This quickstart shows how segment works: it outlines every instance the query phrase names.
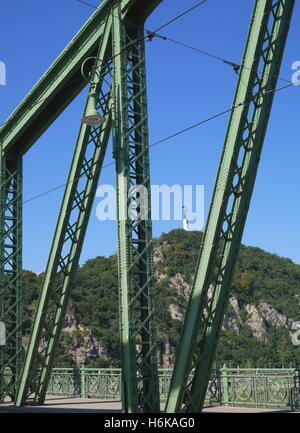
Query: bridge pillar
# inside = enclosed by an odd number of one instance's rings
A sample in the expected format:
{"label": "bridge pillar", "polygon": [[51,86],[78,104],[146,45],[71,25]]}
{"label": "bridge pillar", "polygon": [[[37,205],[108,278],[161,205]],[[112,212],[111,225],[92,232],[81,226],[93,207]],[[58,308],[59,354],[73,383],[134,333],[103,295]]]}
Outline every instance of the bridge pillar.
{"label": "bridge pillar", "polygon": [[22,157],[1,156],[0,169],[1,174],[0,187],[0,304],[0,321],[5,325],[5,345],[0,346],[0,398],[2,402],[7,395],[13,399],[15,399],[16,387],[20,374],[22,361],[22,311],[21,307],[22,303],[22,287],[21,283],[22,277]]}

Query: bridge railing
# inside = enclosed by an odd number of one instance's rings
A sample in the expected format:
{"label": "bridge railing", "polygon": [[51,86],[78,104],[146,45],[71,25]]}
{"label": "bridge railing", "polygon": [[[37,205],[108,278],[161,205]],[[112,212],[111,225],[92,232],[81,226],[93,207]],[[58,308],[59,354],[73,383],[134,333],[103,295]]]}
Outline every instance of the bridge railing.
{"label": "bridge railing", "polygon": [[[225,367],[213,370],[209,384],[205,404],[209,405],[238,406],[264,408],[284,408],[294,410],[300,410],[300,403],[299,392],[300,386],[299,369],[288,369],[249,369],[229,368]],[[116,400],[121,400],[121,370],[117,368],[102,368],[102,369],[82,367],[83,368],[53,368],[47,394],[54,395],[74,396]],[[166,401],[172,373],[172,369],[159,369],[159,381],[161,401]]]}
{"label": "bridge railing", "polygon": [[221,385],[222,405],[229,406],[239,406],[263,408],[289,408],[296,410],[300,408],[299,403],[299,379],[298,370],[292,369],[285,370],[283,369],[231,369],[223,368],[221,371]]}

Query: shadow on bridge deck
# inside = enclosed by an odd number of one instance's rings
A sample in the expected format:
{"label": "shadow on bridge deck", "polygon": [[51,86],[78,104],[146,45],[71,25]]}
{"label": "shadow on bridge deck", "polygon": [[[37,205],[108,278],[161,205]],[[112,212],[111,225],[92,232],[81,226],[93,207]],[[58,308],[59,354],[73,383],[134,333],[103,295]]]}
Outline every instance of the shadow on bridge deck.
{"label": "shadow on bridge deck", "polygon": [[26,406],[17,408],[12,405],[12,403],[5,403],[0,406],[0,413],[71,413],[82,413],[80,412],[89,413],[121,413],[121,401],[107,400],[75,398],[57,396],[53,397],[49,395],[43,406]]}
{"label": "shadow on bridge deck", "polygon": [[[0,405],[0,413],[77,413],[121,413],[121,402],[112,400],[102,400],[89,398],[85,399],[81,398],[75,398],[56,396],[48,396],[43,406],[28,406],[17,408],[13,406],[11,402],[5,403]],[[262,409],[254,408],[232,407],[219,406],[215,407],[204,407],[203,413],[287,413],[291,411],[280,409]]]}

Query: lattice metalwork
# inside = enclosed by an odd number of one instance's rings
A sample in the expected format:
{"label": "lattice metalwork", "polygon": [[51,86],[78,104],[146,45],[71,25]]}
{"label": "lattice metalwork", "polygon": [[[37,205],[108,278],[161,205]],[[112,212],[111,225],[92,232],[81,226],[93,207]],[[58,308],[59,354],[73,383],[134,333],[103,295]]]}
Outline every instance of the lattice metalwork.
{"label": "lattice metalwork", "polygon": [[47,394],[53,395],[70,396],[81,396],[81,370],[77,368],[73,369],[61,368],[52,368],[51,374],[47,389]]}
{"label": "lattice metalwork", "polygon": [[103,399],[112,399],[121,400],[121,371],[118,369],[99,369],[101,370],[85,368],[84,371],[84,378],[85,382],[84,391],[86,396],[91,397],[97,397]]}
{"label": "lattice metalwork", "polygon": [[159,412],[159,395],[156,359],[153,295],[153,251],[150,200],[150,184],[148,138],[148,128],[144,42],[144,32],[139,27],[126,25],[119,19],[120,13],[119,6],[113,10],[113,45],[114,67],[114,154],[116,159],[119,256],[119,274],[123,376],[123,407],[126,412]]}
{"label": "lattice metalwork", "polygon": [[0,399],[2,400],[8,396],[13,400],[16,392],[16,385],[19,378],[22,360],[22,306],[21,302],[22,290],[21,284],[22,278],[22,157],[11,159],[2,156],[1,165],[1,226],[0,279],[0,321],[4,323],[6,330],[6,346],[0,346]]}
{"label": "lattice metalwork", "polygon": [[[228,299],[230,285],[253,189],[257,170],[285,44],[291,18],[294,2],[282,0],[260,0],[256,2],[232,111],[222,155],[197,267],[194,284],[187,312],[171,385],[167,407],[167,412],[177,412],[181,410],[189,412],[198,412],[202,408],[224,314]],[[193,379],[189,381],[189,374],[194,367]]]}
{"label": "lattice metalwork", "polygon": [[300,368],[299,364],[298,364],[293,372],[293,386],[291,390],[291,396],[290,400],[291,408],[292,411],[300,411]]}
{"label": "lattice metalwork", "polygon": [[[34,403],[43,403],[77,265],[112,125],[114,154],[116,160],[119,263],[119,279],[122,355],[122,388],[123,408],[125,412],[159,412],[159,387],[156,358],[153,293],[153,253],[151,219],[144,38],[143,22],[162,0],[105,0],[0,129],[1,154],[0,255],[0,320],[7,326],[7,345],[0,348],[0,398],[9,395],[14,399],[17,381],[16,405],[24,404],[30,396]],[[228,129],[196,272],[195,280],[187,312],[166,408],[167,412],[198,411],[202,408],[209,381],[213,359],[228,297],[230,284],[249,206],[293,8],[295,0],[256,0],[247,43]],[[84,87],[84,80],[80,70],[84,60],[92,55],[98,57],[84,115],[89,109],[91,100],[97,95],[97,108],[106,120],[101,127],[81,126],[49,258],[30,341],[21,376],[20,363],[22,350],[21,337],[21,189],[21,157],[49,126]],[[80,390],[88,384],[97,393],[98,379],[92,376],[87,379],[80,378]],[[210,382],[210,394],[218,400],[220,387],[219,378]],[[108,392],[114,392],[114,377],[107,378]],[[279,392],[273,382],[269,385],[276,399]],[[113,68],[113,94],[111,90],[111,68]],[[227,388],[226,399],[231,397]]]}
{"label": "lattice metalwork", "polygon": [[[68,303],[69,296],[77,267],[86,229],[90,214],[109,137],[111,125],[111,109],[110,105],[111,97],[110,85],[106,85],[110,77],[110,67],[106,61],[108,43],[102,40],[99,57],[102,61],[99,73],[95,73],[89,94],[98,93],[97,108],[104,118],[106,122],[100,126],[81,125],[68,180],[51,249],[33,328],[25,362],[23,374],[18,393],[16,405],[24,404],[29,396],[36,404],[43,404],[49,379],[52,365]],[[89,106],[89,95],[85,112],[85,114]],[[109,30],[104,35],[109,38]],[[32,377],[37,371],[37,377]],[[109,18],[106,26],[110,25]]]}
{"label": "lattice metalwork", "polygon": [[[254,407],[272,407],[293,408],[293,399],[295,394],[294,387],[294,370],[278,369],[221,369],[222,379],[222,395],[227,397],[222,399],[223,405]],[[298,393],[299,396],[299,388]]]}
{"label": "lattice metalwork", "polygon": [[[229,368],[225,366],[220,369],[213,369],[205,397],[205,405],[240,407],[281,408],[286,410],[299,411],[299,369],[287,369],[283,368],[273,369],[255,369]],[[121,400],[121,369],[114,369],[104,368],[100,369],[92,368],[53,368],[47,392],[48,395],[78,396],[84,398],[90,397],[102,399]],[[158,369],[160,397],[161,404],[166,401],[171,381],[172,369]]]}

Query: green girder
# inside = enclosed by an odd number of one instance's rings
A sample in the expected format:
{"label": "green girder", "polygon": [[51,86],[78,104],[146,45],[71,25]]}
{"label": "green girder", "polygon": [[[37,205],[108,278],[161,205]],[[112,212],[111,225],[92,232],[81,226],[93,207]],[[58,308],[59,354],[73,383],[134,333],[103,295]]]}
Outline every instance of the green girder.
{"label": "green girder", "polygon": [[2,156],[1,161],[1,176],[0,180],[1,190],[0,221],[1,221],[0,244],[0,319],[6,326],[6,346],[0,346],[0,401],[3,401],[6,396],[15,399],[16,384],[20,376],[23,356],[22,341],[21,301],[22,297],[21,285],[22,267],[22,163],[21,157],[11,160]]}
{"label": "green girder", "polygon": [[[18,407],[32,400],[37,404],[43,404],[91,211],[111,130],[113,134],[113,155],[116,161],[118,254],[122,368],[122,399],[124,412],[159,412],[159,388],[156,357],[152,230],[150,200],[150,181],[144,35],[144,20],[163,0],[105,0],[0,129],[1,156],[0,253],[0,318],[7,326],[7,346],[0,346],[0,399],[10,396]],[[165,412],[196,412],[202,408],[229,293],[230,284],[247,215],[293,8],[295,0],[256,0],[247,42],[207,223],[197,265],[194,283],[187,311]],[[22,156],[87,84],[80,72],[84,60],[91,56],[98,58],[87,98],[84,115],[89,111],[93,96],[97,94],[97,109],[105,119],[104,125],[93,127],[81,124],[44,278],[28,348],[23,363],[22,334]],[[147,196],[147,204],[140,202],[144,192]]]}
{"label": "green girder", "polygon": [[[146,85],[145,79],[144,30],[124,23],[118,18],[120,12],[118,5],[113,11],[113,45],[114,67],[114,155],[116,159],[119,256],[119,277],[122,357],[123,371],[122,377],[123,393],[123,409],[127,412],[159,412],[159,400],[158,377],[156,363],[156,354],[153,298],[153,252],[150,201],[150,185]],[[147,195],[148,205],[146,209],[138,203],[144,191]],[[128,210],[132,209],[133,215],[128,215]]]}
{"label": "green girder", "polygon": [[[187,311],[166,407],[166,412],[197,412],[202,409],[216,348],[229,295],[229,291],[252,193],[277,81],[294,4],[292,0],[256,0],[252,20],[232,110],[213,195],[197,265],[194,283]],[[192,380],[187,376],[192,373]]]}
{"label": "green girder", "polygon": [[152,11],[163,0],[104,0],[95,12],[82,28],[66,47],[20,104],[11,115],[0,129],[0,143],[2,143],[4,153],[11,152],[24,154],[47,129],[85,86],[86,84],[81,74],[81,66],[84,60],[91,56],[96,56],[100,40],[105,30],[105,21],[115,3],[120,4],[122,18],[131,19],[133,14],[136,18],[136,23],[142,25],[144,21]]}
{"label": "green girder", "polygon": [[[45,274],[29,345],[26,356],[23,373],[16,400],[16,405],[24,404],[29,396],[38,404],[42,404],[45,397],[56,347],[58,343],[68,303],[70,291],[77,267],[87,225],[95,195],[109,137],[111,125],[110,103],[111,97],[110,87],[103,92],[107,79],[104,82],[104,75],[110,76],[108,70],[102,70],[94,75],[93,83],[91,85],[90,93],[96,90],[99,95],[97,107],[106,120],[103,125],[96,127],[91,127],[85,124],[81,124],[76,146],[54,237]],[[106,64],[111,25],[111,20],[108,16],[106,23],[106,28],[100,46],[98,58]],[[90,96],[89,93],[84,115],[88,112]],[[37,374],[36,367],[40,368]],[[30,384],[34,383],[34,389]]]}
{"label": "green girder", "polygon": [[[124,50],[124,46],[116,44],[111,34],[111,20],[116,21],[114,13],[105,13],[105,19],[101,20],[100,46],[97,58],[102,61],[96,64],[101,71],[95,73],[89,94],[84,117],[89,109],[92,94],[100,93],[97,108],[107,120],[103,127],[91,128],[85,125],[81,126],[69,175],[46,270],[30,340],[18,389],[15,404],[19,406],[31,401],[37,404],[44,402],[52,366],[62,327],[88,221],[98,182],[111,128],[112,99],[110,87],[105,94],[103,89],[111,78],[111,59],[114,64],[114,81],[125,78],[117,72],[119,63],[122,70],[126,70],[128,63],[127,56],[132,56],[133,72],[128,74],[132,81],[126,85],[133,85],[135,94],[127,108],[129,113],[134,114],[136,126],[132,135],[136,136],[135,162],[130,161],[131,145],[127,148],[130,164],[128,171],[135,165],[137,183],[144,185],[150,192],[146,103],[143,20],[148,16],[140,2],[130,2],[131,6],[136,5],[130,19],[138,20],[133,28],[138,29],[138,42],[129,44],[128,50]],[[153,293],[152,239],[151,228],[151,217],[149,211],[149,220],[138,222],[137,227],[132,226],[131,233],[138,232],[138,236],[132,235],[132,245],[137,251],[137,258],[132,261],[131,266],[139,266],[139,283],[136,297],[140,304],[141,312],[140,323],[136,328],[141,340],[141,350],[138,356],[131,352],[131,358],[123,361],[124,372],[130,363],[138,377],[135,388],[129,388],[128,393],[135,398],[135,404],[128,406],[124,397],[124,411],[159,411],[158,379],[156,370],[152,297]],[[114,2],[116,15],[122,19],[131,10],[128,2]],[[134,329],[134,314],[137,307],[136,302],[131,299],[129,309],[131,310],[129,328]],[[134,289],[136,284],[131,270],[128,274],[130,286]],[[148,13],[157,5],[160,1],[148,1]],[[121,111],[115,117],[113,130],[116,131]],[[117,150],[124,137],[119,141],[114,139],[114,145]],[[26,119],[35,115],[27,113],[24,118],[27,127]],[[112,46],[120,46],[118,51],[112,52]],[[124,251],[120,249],[119,255],[122,262]],[[82,59],[74,68],[81,69]],[[31,143],[27,141],[27,147],[22,147],[25,152]],[[120,154],[117,158],[117,168],[121,159]],[[40,127],[38,133],[42,132],[42,125],[39,118]],[[66,108],[59,102],[58,109]],[[130,130],[133,125],[127,124],[126,129]],[[32,141],[38,137],[32,133]],[[38,108],[26,106],[33,111]],[[15,144],[5,149],[16,148]],[[43,88],[42,84],[38,84],[36,88]],[[47,92],[54,92],[48,88]]]}

